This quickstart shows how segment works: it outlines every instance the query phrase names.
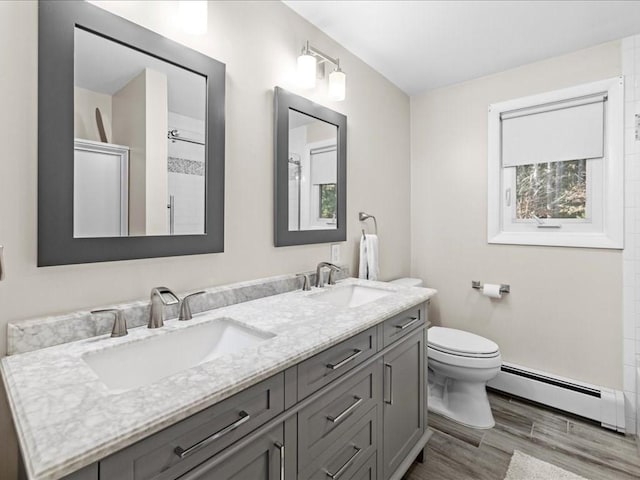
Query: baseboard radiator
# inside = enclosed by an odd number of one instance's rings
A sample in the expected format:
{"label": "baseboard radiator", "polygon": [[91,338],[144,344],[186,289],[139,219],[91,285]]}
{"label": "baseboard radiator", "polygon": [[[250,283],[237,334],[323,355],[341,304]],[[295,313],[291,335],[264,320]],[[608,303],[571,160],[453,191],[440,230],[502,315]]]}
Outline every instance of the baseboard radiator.
{"label": "baseboard radiator", "polygon": [[523,367],[515,364],[503,363],[500,373],[492,380],[487,383],[490,388],[577,415],[597,421],[604,427],[618,432],[625,433],[625,420],[624,397],[623,392],[604,387],[587,384]]}

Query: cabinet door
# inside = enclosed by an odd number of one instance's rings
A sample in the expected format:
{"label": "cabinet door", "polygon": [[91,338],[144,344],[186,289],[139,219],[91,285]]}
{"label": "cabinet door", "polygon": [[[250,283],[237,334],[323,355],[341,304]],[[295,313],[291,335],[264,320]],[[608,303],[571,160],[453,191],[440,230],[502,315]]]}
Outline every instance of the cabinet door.
{"label": "cabinet door", "polygon": [[[285,451],[284,440],[284,424],[258,436],[233,454],[227,456],[220,454],[205,462],[183,476],[179,477],[179,480],[284,480]],[[290,454],[295,454],[293,447]]]}
{"label": "cabinet door", "polygon": [[383,455],[384,479],[388,479],[393,474],[422,435],[424,431],[424,384],[425,380],[424,371],[424,358],[425,354],[424,331],[420,329],[399,344],[384,356],[384,372],[383,421]]}

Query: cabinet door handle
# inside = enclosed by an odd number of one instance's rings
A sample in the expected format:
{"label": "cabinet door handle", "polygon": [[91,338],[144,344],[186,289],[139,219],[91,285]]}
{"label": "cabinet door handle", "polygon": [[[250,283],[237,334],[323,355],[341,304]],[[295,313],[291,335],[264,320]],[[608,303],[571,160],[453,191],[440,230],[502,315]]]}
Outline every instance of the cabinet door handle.
{"label": "cabinet door handle", "polygon": [[415,324],[419,319],[418,317],[411,317],[410,321],[407,322],[407,323],[400,325],[396,325],[395,327],[400,330],[404,330]]}
{"label": "cabinet door handle", "polygon": [[276,441],[275,446],[279,449],[280,457],[280,480],[285,480],[285,446],[281,443]]}
{"label": "cabinet door handle", "polygon": [[356,459],[360,453],[361,453],[362,449],[354,446],[356,451],[339,470],[334,473],[332,473],[327,470],[325,470],[326,475],[333,480],[338,479],[345,471]]}
{"label": "cabinet door handle", "polygon": [[238,420],[216,432],[199,442],[186,449],[183,449],[179,446],[174,449],[174,453],[178,455],[182,459],[197,451],[223,436],[229,433],[250,420],[250,415],[245,411],[241,411],[239,414],[240,418]]}
{"label": "cabinet door handle", "polygon": [[327,416],[326,418],[333,423],[337,423],[339,422],[348,415],[360,405],[364,400],[364,399],[354,395],[355,402],[348,407],[342,412],[338,415],[334,417],[332,416]]}
{"label": "cabinet door handle", "polygon": [[389,392],[389,400],[384,402],[392,406],[393,402],[393,381],[392,372],[393,372],[391,364],[385,363],[384,365],[387,370],[388,368],[389,386],[388,390]]}
{"label": "cabinet door handle", "polygon": [[336,364],[331,363],[327,364],[327,367],[332,370],[335,370],[341,367],[357,358],[357,357],[363,353],[363,351],[359,349],[354,349],[354,353],[349,356]]}

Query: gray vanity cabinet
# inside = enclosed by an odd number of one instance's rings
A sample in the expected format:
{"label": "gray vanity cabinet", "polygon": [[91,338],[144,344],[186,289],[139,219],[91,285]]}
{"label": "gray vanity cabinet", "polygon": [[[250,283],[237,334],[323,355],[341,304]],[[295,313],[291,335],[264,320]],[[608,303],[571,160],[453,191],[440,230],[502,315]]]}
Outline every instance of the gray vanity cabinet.
{"label": "gray vanity cabinet", "polygon": [[383,425],[383,439],[382,446],[384,470],[384,480],[388,479],[395,472],[424,433],[425,429],[425,331],[421,329],[397,345],[383,357],[384,366]]}
{"label": "gray vanity cabinet", "polygon": [[[221,454],[210,459],[179,478],[179,480],[285,480],[285,461],[287,452],[284,443],[284,423],[282,423],[265,433],[258,435],[231,455]],[[295,453],[293,447],[291,454]]]}

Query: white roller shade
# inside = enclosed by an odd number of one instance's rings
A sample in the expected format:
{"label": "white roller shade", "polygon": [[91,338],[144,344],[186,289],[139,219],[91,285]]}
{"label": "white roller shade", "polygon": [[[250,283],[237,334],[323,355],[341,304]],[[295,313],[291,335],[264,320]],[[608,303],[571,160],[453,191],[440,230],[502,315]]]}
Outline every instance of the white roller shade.
{"label": "white roller shade", "polygon": [[311,183],[315,185],[324,184],[333,184],[337,183],[337,159],[335,147],[330,148],[332,149],[324,149],[315,151],[311,151]]}
{"label": "white roller shade", "polygon": [[502,167],[581,159],[602,158],[604,150],[604,102],[607,98],[600,94],[599,96],[590,98],[510,112],[506,112],[501,115],[502,131]]}

